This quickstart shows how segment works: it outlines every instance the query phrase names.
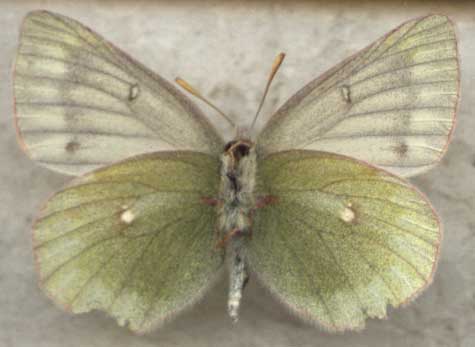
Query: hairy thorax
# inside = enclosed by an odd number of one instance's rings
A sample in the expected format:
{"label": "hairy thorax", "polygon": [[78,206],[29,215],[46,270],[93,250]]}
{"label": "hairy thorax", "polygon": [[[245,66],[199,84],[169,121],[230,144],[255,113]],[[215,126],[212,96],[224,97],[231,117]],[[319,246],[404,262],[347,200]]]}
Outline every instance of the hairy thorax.
{"label": "hairy thorax", "polygon": [[254,192],[256,169],[256,155],[253,143],[245,140],[238,140],[230,142],[226,146],[222,156],[220,196],[222,203],[218,212],[219,216],[218,225],[222,238],[231,237],[229,232],[235,230],[233,235],[248,233],[251,225],[250,214],[255,205]]}

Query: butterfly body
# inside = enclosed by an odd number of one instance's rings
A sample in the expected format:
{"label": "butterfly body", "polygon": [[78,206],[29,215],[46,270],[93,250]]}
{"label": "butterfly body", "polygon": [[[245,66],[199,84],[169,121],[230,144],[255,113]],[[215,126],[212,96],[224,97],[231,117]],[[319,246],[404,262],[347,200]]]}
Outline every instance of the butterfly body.
{"label": "butterfly body", "polygon": [[243,290],[248,278],[247,266],[244,253],[245,238],[251,237],[252,229],[252,214],[256,204],[254,193],[257,164],[255,146],[250,140],[237,139],[227,144],[221,157],[221,180],[218,213],[218,228],[220,236],[219,247],[227,246],[229,263],[230,284],[229,288],[228,311],[231,318],[237,321],[239,305]]}

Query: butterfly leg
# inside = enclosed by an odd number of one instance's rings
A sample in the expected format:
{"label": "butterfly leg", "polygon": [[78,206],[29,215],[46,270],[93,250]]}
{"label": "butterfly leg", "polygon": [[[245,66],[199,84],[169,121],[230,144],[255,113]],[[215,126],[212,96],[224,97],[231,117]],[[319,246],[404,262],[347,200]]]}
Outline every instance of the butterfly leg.
{"label": "butterfly leg", "polygon": [[241,231],[239,228],[235,228],[226,234],[222,239],[218,241],[215,247],[218,248],[224,248],[229,240],[235,235],[237,235],[241,233]]}
{"label": "butterfly leg", "polygon": [[222,200],[220,199],[209,197],[201,197],[201,202],[206,205],[213,206],[217,206],[221,204],[222,204]]}
{"label": "butterfly leg", "polygon": [[265,195],[267,196],[263,196],[257,197],[255,207],[255,209],[257,209],[265,207],[271,204],[277,203],[278,201],[278,200],[277,196],[269,195]]}

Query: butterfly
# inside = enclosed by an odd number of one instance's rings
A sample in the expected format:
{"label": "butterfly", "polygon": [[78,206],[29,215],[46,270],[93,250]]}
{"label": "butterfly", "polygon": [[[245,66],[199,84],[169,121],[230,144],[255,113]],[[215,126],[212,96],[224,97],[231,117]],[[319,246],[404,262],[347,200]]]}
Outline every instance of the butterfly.
{"label": "butterfly", "polygon": [[[438,217],[425,196],[404,179],[433,168],[445,153],[453,129],[459,94],[459,70],[457,44],[453,26],[446,16],[432,15],[408,21],[305,86],[272,116],[258,135],[243,131],[226,143],[201,111],[178,89],[75,20],[46,11],[30,12],[23,22],[14,72],[15,119],[20,146],[35,162],[54,171],[79,176],[45,203],[35,223],[33,246],[42,289],[55,302],[74,314],[101,309],[135,332],[146,333],[199,300],[227,266],[229,270],[228,312],[233,320],[237,320],[243,290],[250,277],[255,278],[298,317],[334,331],[363,329],[367,318],[385,318],[388,305],[396,307],[412,300],[431,283],[440,252],[441,226]],[[284,57],[279,54],[265,92]],[[180,80],[182,87],[199,97],[192,87]]]}

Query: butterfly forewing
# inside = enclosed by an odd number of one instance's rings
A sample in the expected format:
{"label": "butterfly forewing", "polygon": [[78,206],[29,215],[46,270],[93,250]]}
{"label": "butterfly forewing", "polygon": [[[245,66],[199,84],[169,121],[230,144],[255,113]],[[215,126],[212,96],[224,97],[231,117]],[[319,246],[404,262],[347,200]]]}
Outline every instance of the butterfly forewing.
{"label": "butterfly forewing", "polygon": [[41,286],[52,299],[70,311],[77,313],[98,309],[105,311],[116,318],[121,325],[127,324],[131,330],[139,332],[148,331],[169,317],[182,310],[200,298],[217,274],[223,260],[222,250],[214,248],[216,215],[214,208],[202,202],[203,198],[216,195],[219,182],[219,162],[207,155],[196,152],[164,152],[135,157],[76,179],[67,187],[52,197],[43,208],[34,228],[34,250],[40,275]]}
{"label": "butterfly forewing", "polygon": [[141,153],[168,150],[194,150],[206,153],[218,154],[223,145],[220,137],[198,109],[171,85],[95,33],[72,19],[46,11],[37,11],[29,14],[25,19],[21,31],[20,44],[16,59],[14,85],[16,120],[20,142],[31,158],[51,169],[73,175],[78,175],[101,166]]}
{"label": "butterfly forewing", "polygon": [[362,328],[367,317],[385,317],[387,305],[398,306],[410,300],[431,282],[439,252],[441,233],[437,217],[425,198],[406,182],[380,169],[344,156],[316,151],[289,151],[271,155],[261,162],[258,180],[258,196],[272,196],[272,203],[256,211],[252,239],[248,244],[248,256],[251,267],[266,286],[293,311],[299,316],[310,321],[319,323],[333,331]]}
{"label": "butterfly forewing", "polygon": [[258,138],[259,151],[263,155],[284,150],[305,149],[324,151],[343,154],[363,160],[403,176],[411,176],[428,169],[439,161],[446,149],[453,127],[458,98],[459,78],[457,44],[453,26],[447,17],[435,15],[409,21],[350,58],[344,61],[305,87],[287,102],[271,119]]}

